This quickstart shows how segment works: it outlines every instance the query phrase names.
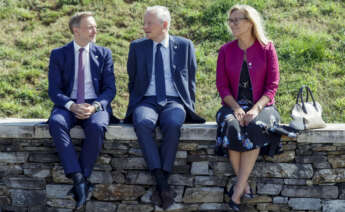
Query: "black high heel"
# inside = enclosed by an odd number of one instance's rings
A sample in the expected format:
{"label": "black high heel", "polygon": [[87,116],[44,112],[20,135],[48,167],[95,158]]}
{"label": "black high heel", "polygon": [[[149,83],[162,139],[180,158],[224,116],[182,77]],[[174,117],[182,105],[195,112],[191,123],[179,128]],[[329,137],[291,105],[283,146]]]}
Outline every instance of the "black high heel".
{"label": "black high heel", "polygon": [[235,203],[232,199],[233,192],[234,188],[234,186],[232,185],[228,193],[229,199],[230,197],[229,203],[229,207],[234,211],[240,211],[240,204]]}
{"label": "black high heel", "polygon": [[242,196],[245,198],[249,199],[253,199],[254,198],[254,194],[252,189],[250,186],[250,192],[248,193],[246,193]]}

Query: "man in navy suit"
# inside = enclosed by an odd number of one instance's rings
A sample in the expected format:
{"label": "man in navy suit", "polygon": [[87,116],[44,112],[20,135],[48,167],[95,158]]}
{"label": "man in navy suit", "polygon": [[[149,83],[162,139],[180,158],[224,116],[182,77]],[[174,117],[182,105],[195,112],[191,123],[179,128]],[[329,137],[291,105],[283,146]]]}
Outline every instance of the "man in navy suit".
{"label": "man in navy suit", "polygon": [[[69,27],[74,37],[73,41],[62,47],[55,49],[51,52],[50,58],[48,80],[49,78],[49,87],[48,92],[50,97],[54,104],[49,121],[49,130],[57,149],[58,154],[64,169],[66,176],[73,179],[74,185],[69,193],[73,195],[76,202],[76,208],[80,208],[85,205],[87,198],[93,187],[87,179],[91,174],[95,162],[101,149],[107,125],[112,117],[111,102],[115,96],[116,91],[112,57],[111,52],[109,49],[95,45],[96,36],[97,32],[95,20],[91,12],[81,12],[74,15],[70,20]],[[76,125],[80,125],[84,130],[85,136],[79,158],[74,148],[69,132]]]}
{"label": "man in navy suit", "polygon": [[[152,201],[165,209],[172,205],[176,194],[168,185],[168,177],[172,170],[177,150],[180,133],[180,128],[185,121],[201,123],[205,121],[204,119],[195,114],[194,108],[195,98],[195,74],[197,66],[193,44],[190,40],[180,37],[169,35],[170,18],[170,14],[167,7],[157,6],[147,8],[144,18],[144,24],[143,29],[147,37],[132,42],[130,46],[127,67],[129,78],[129,82],[128,87],[130,95],[129,103],[126,115],[125,122],[133,122],[137,137],[145,159],[149,169],[153,175],[157,183],[157,188],[152,197]],[[163,136],[162,143],[158,149],[154,139],[154,131],[157,125],[160,127]]]}

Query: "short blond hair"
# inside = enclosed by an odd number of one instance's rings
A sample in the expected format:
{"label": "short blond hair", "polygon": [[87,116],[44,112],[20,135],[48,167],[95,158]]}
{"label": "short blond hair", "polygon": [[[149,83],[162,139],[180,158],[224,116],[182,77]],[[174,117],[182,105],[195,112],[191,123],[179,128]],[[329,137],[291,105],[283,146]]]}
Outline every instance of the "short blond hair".
{"label": "short blond hair", "polygon": [[243,13],[248,20],[253,24],[253,30],[252,32],[254,37],[261,43],[265,45],[266,45],[271,41],[266,37],[262,18],[260,14],[257,10],[252,7],[248,5],[243,5],[237,4],[230,8],[230,9],[228,12],[228,19],[232,13],[237,10]]}
{"label": "short blond hair", "polygon": [[73,15],[70,19],[69,24],[69,28],[71,33],[74,34],[73,29],[75,27],[79,27],[80,25],[81,20],[86,17],[91,17],[89,16],[93,17],[93,13],[89,11],[84,11],[82,12],[78,12]]}

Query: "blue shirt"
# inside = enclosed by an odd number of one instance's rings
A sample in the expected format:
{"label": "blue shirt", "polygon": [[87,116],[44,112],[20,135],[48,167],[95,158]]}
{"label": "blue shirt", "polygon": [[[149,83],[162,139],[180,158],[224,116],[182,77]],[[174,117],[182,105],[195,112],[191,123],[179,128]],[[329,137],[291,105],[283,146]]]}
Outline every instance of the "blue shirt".
{"label": "blue shirt", "polygon": [[[171,70],[170,61],[169,40],[169,36],[167,36],[164,40],[160,42],[162,44],[161,51],[163,60],[164,68],[165,85],[166,91],[166,96],[174,96],[178,97],[178,94],[174,85]],[[155,56],[157,49],[158,42],[153,41],[153,58],[152,65],[153,63],[152,70],[152,76],[150,80],[149,86],[145,94],[145,96],[156,96],[155,74]]]}

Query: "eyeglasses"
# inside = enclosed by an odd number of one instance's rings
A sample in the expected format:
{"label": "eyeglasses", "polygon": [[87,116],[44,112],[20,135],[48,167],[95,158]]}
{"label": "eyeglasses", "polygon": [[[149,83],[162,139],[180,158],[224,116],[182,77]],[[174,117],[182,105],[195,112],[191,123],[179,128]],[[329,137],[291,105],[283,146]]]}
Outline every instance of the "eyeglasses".
{"label": "eyeglasses", "polygon": [[241,20],[246,20],[249,18],[243,17],[241,18],[237,18],[233,19],[229,18],[228,21],[228,23],[237,25]]}

